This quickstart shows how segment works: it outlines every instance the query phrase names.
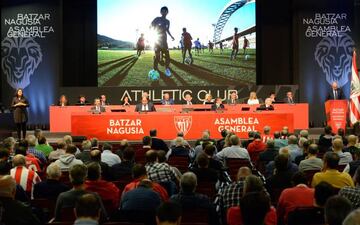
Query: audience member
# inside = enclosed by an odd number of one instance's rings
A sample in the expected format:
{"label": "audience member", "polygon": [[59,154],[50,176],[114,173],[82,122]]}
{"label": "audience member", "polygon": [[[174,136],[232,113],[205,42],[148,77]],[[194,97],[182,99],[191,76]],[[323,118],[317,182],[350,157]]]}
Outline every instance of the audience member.
{"label": "audience member", "polygon": [[324,156],[324,162],[323,171],[315,174],[312,181],[312,187],[314,187],[319,183],[322,181],[326,181],[334,187],[338,189],[343,188],[341,187],[349,186],[354,187],[354,184],[352,178],[346,173],[341,173],[337,170],[339,159],[339,155],[333,152],[327,152]]}
{"label": "audience member", "polygon": [[351,212],[352,208],[350,201],[343,197],[339,196],[333,196],[328,199],[326,203],[324,212],[325,214],[325,223],[328,225],[342,225],[344,220],[350,212]]}
{"label": "audience member", "polygon": [[225,139],[228,133],[229,132],[225,129],[222,129],[220,133],[222,138],[218,140],[217,140],[216,144],[216,148],[220,151],[224,148],[225,143]]}
{"label": "audience member", "polygon": [[217,170],[219,172],[223,171],[224,169],[223,163],[220,161],[216,159],[215,160],[214,154],[216,150],[216,147],[213,145],[206,145],[206,147],[204,149],[204,153],[208,156],[209,160],[209,168],[211,168]]}
{"label": "audience member", "polygon": [[175,141],[175,146],[174,146],[169,150],[167,154],[169,158],[173,156],[189,156],[190,152],[189,153],[189,148],[185,146],[184,139],[181,137],[177,137]]}
{"label": "audience member", "polygon": [[299,148],[298,144],[298,140],[296,136],[294,135],[290,135],[288,138],[288,144],[287,148],[289,149],[290,158],[292,162],[295,162],[295,158],[298,156],[303,154],[302,150]]}
{"label": "audience member", "polygon": [[352,211],[344,220],[342,224],[343,225],[356,225],[360,224],[360,209],[355,209],[357,210]]}
{"label": "audience member", "polygon": [[306,139],[309,139],[309,134],[308,130],[304,130],[306,129],[302,130],[301,130],[299,134],[301,139],[301,137],[302,137]]}
{"label": "audience member", "polygon": [[47,158],[49,155],[53,150],[52,146],[50,144],[49,146],[45,137],[46,136],[40,136],[38,139],[38,145],[35,146],[35,149],[44,153]]}
{"label": "audience member", "polygon": [[353,155],[360,151],[360,149],[357,147],[356,146],[358,143],[358,137],[354,135],[349,135],[347,139],[348,141],[347,145],[346,146],[343,150],[345,152],[349,152]]}
{"label": "audience member", "polygon": [[[266,178],[274,174],[275,170],[275,160],[270,162],[266,165],[266,167],[265,176]],[[287,168],[288,171],[294,173],[298,172],[298,166],[289,159],[288,161]],[[290,157],[288,148],[281,148],[283,149],[279,150],[279,155],[286,155],[286,157]]]}
{"label": "audience member", "polygon": [[[87,175],[87,168],[85,165],[81,164],[75,164],[70,168],[69,175],[70,180],[73,186],[74,187],[70,190],[62,193],[58,196],[55,208],[55,212],[54,217],[55,217],[55,221],[61,221],[62,214],[61,213],[63,208],[70,208],[75,207],[75,206],[77,199],[83,195],[88,193],[85,189],[85,182]],[[98,194],[94,193],[93,193],[96,197],[100,203],[101,207],[101,213],[103,214],[104,218],[107,218],[107,214],[102,202],[101,199]]]}
{"label": "audience member", "polygon": [[14,156],[13,160],[13,164],[14,168],[10,171],[11,176],[14,178],[17,184],[21,185],[21,186],[29,196],[33,197],[33,188],[35,184],[41,182],[40,178],[35,171],[27,169],[25,166],[26,165],[26,161],[24,156],[19,154]]}
{"label": "audience member", "polygon": [[198,139],[195,143],[195,147],[201,145],[202,145],[203,142],[209,142],[211,143],[209,144],[216,145],[216,141],[210,137],[210,131],[208,130],[204,130],[202,133],[202,135],[200,139]]}
{"label": "audience member", "polygon": [[337,132],[337,135],[340,136],[343,142],[343,145],[346,146],[347,146],[348,142],[348,139],[346,137],[345,130],[343,128],[339,128]]}
{"label": "audience member", "polygon": [[180,205],[176,203],[172,202],[164,202],[157,208],[156,215],[156,221],[158,225],[180,225],[181,223],[182,210]]}
{"label": "audience member", "polygon": [[216,158],[217,157],[222,160],[224,160],[227,158],[242,158],[250,160],[250,157],[248,151],[240,146],[240,139],[238,136],[234,135],[233,134],[230,138],[231,147],[227,147],[225,148],[221,151],[216,154]]}
{"label": "audience member", "polygon": [[357,168],[360,166],[360,151],[356,151],[353,155],[354,156],[354,160],[348,164],[346,166],[343,171],[344,172],[345,172],[349,173],[351,177],[353,177]]}
{"label": "audience member", "polygon": [[283,190],[292,186],[291,184],[292,177],[294,173],[290,169],[289,171],[288,163],[290,160],[290,156],[287,154],[279,154],[275,159],[274,163],[275,165],[274,175],[273,175],[266,179],[266,187],[270,194],[272,199],[272,202],[277,202],[277,201],[282,190]]}
{"label": "audience member", "polygon": [[103,179],[108,181],[111,180],[111,174],[110,167],[105,163],[101,161],[101,151],[95,149],[90,152],[91,161],[89,162],[96,162],[100,165],[101,169],[101,176]]}
{"label": "audience member", "polygon": [[276,209],[272,206],[270,206],[270,200],[269,196],[264,187],[263,183],[260,178],[253,175],[250,175],[245,178],[245,183],[243,192],[243,196],[240,200],[239,206],[229,208],[227,212],[227,223],[230,225],[238,225],[249,224],[245,221],[251,218],[244,218],[248,216],[253,217],[253,213],[257,213],[257,210],[253,211],[250,215],[243,215],[243,213],[250,213],[241,209],[244,205],[242,199],[249,194],[254,193],[261,193],[265,195],[268,202],[264,205],[269,205],[269,209],[265,213],[264,218],[262,218],[263,224],[268,225],[277,225],[277,220]]}
{"label": "audience member", "polygon": [[170,200],[177,203],[181,205],[183,210],[202,209],[208,209],[209,223],[211,225],[219,224],[219,219],[216,212],[215,208],[208,197],[202,194],[196,193],[197,179],[196,175],[191,172],[187,172],[182,175],[180,182],[180,193],[172,196]]}
{"label": "audience member", "polygon": [[[148,177],[145,166],[144,166],[141,164],[135,164],[132,170],[132,173],[134,180],[130,182],[130,183],[126,185],[122,193],[123,195],[127,192],[136,188],[137,188],[140,182],[145,179],[148,179]],[[167,191],[159,184],[155,182],[152,182],[152,189],[156,192],[158,193],[162,200],[163,201],[167,201],[169,197]]]}
{"label": "audience member", "polygon": [[[269,213],[271,208],[270,205],[270,199],[268,195],[267,195],[263,192],[252,192],[247,194],[242,198],[240,202],[241,206],[241,215],[243,223],[243,225],[261,225],[265,224],[266,225],[275,225],[276,223],[276,215],[275,217],[272,221],[268,221],[267,217],[269,217]],[[233,225],[230,222],[229,225]]]}
{"label": "audience member", "polygon": [[238,171],[237,176],[237,180],[221,189],[220,191],[219,198],[219,202],[220,208],[223,212],[227,212],[228,208],[235,206],[239,206],[240,204],[240,199],[242,198],[245,181],[244,181],[246,177],[252,174],[252,171],[247,167],[240,167]]}
{"label": "audience member", "polygon": [[311,144],[310,141],[303,137],[300,137],[299,140],[299,146],[302,152],[302,154],[297,156],[296,155],[295,161],[294,159],[295,164],[299,165],[302,160],[306,159],[307,155],[308,157],[308,152],[310,144]]}
{"label": "audience member", "polygon": [[[243,141],[242,144],[243,147],[247,149],[248,145],[254,140],[254,135],[257,133],[254,131],[249,131],[248,134],[248,139]],[[230,136],[231,136],[235,133],[232,132],[228,132],[228,134],[226,138],[225,137],[225,146],[223,147],[229,147],[231,146],[229,142],[227,143],[226,139],[227,140],[229,140]]]}
{"label": "audience member", "polygon": [[157,137],[157,131],[156,129],[152,129],[150,130],[151,144],[151,149],[156,150],[162,150],[166,152],[170,151],[166,143],[161,139]]}
{"label": "audience member", "polygon": [[82,151],[79,153],[75,155],[76,159],[78,159],[82,161],[82,162],[86,164],[90,162],[91,161],[91,157],[90,154],[92,146],[91,145],[91,141],[89,140],[84,140],[82,143]]}
{"label": "audience member", "polygon": [[110,167],[118,163],[121,163],[121,160],[119,156],[113,153],[112,152],[112,145],[108,143],[104,143],[103,146],[103,151],[101,155],[101,161],[105,163]]}
{"label": "audience member", "polygon": [[110,168],[112,179],[113,180],[119,180],[125,176],[127,176],[131,175],[132,172],[131,172],[134,165],[135,152],[133,148],[131,147],[126,147],[124,151],[123,152],[123,160],[119,163],[114,165]]}
{"label": "audience member", "polygon": [[82,161],[75,158],[75,154],[77,149],[75,145],[67,145],[65,155],[61,155],[59,159],[55,161],[55,164],[59,166],[61,169],[61,171],[69,171],[71,166],[80,164],[84,164],[83,163]]}
{"label": "audience member", "polygon": [[312,170],[318,170],[320,171],[323,167],[323,161],[319,158],[317,157],[318,151],[319,153],[318,145],[314,144],[311,144],[308,149],[308,154],[306,158],[307,159],[302,160],[299,165],[299,170],[303,172],[305,171]]}
{"label": "audience member", "polygon": [[9,174],[4,176],[0,176],[0,223],[6,225],[31,225],[40,224],[40,222],[36,216],[32,212],[31,207],[27,206],[19,201],[15,200],[16,186],[16,182]]}
{"label": "audience member", "polygon": [[158,163],[157,158],[158,156],[156,151],[154,150],[149,150],[146,154],[146,164],[145,166],[147,171],[148,177],[151,180],[158,183],[176,181],[176,175],[169,165],[166,163]]}
{"label": "audience member", "polygon": [[266,144],[264,143],[263,142],[259,133],[255,133],[253,142],[252,142],[248,145],[247,150],[250,156],[252,161],[255,162],[258,160],[259,153],[264,152],[266,148]]}
{"label": "audience member", "polygon": [[170,146],[171,148],[175,146],[176,146],[176,141],[178,137],[182,137],[183,138],[183,142],[184,146],[190,149],[191,149],[191,147],[187,140],[184,139],[184,133],[182,132],[178,132],[177,135],[177,137],[173,140],[170,142]]}
{"label": "audience member", "polygon": [[273,139],[273,136],[270,134],[271,128],[270,126],[264,126],[263,130],[262,141],[263,143],[267,143],[268,140]]}
{"label": "audience member", "polygon": [[344,152],[342,151],[343,147],[343,143],[341,139],[342,138],[335,138],[333,139],[332,148],[334,153],[338,154],[340,159],[338,164],[341,165],[345,165],[353,161],[352,156],[350,152]]}
{"label": "audience member", "polygon": [[19,144],[20,148],[22,146],[27,148],[27,154],[31,154],[40,160],[41,164],[44,165],[45,165],[47,161],[46,157],[44,153],[35,149],[36,143],[36,137],[33,135],[28,135],[26,138],[26,140],[20,141]]}
{"label": "audience member", "polygon": [[66,151],[65,150],[65,142],[63,140],[59,140],[57,143],[57,149],[53,151],[49,154],[49,158],[48,156],[50,162],[53,162],[59,159],[61,155],[65,155]]}
{"label": "audience member", "polygon": [[270,161],[274,161],[275,157],[279,154],[279,150],[275,148],[275,143],[273,139],[268,139],[266,144],[266,148],[265,151],[260,153],[259,156],[259,161],[263,163],[264,163],[264,165],[268,164]]}
{"label": "audience member", "polygon": [[309,207],[313,206],[314,198],[314,189],[307,186],[307,178],[304,173],[298,172],[293,175],[292,180],[293,187],[284,189],[280,195],[277,208],[277,212],[278,220],[280,224],[285,224],[285,221],[287,221],[288,213],[299,207]]}
{"label": "audience member", "polygon": [[19,154],[24,156],[26,161],[26,165],[25,163],[26,168],[27,168],[36,172],[41,171],[40,162],[40,160],[33,155],[31,154],[27,154],[27,148],[24,146],[20,146],[16,145],[15,150],[15,155]]}
{"label": "audience member", "polygon": [[75,210],[76,220],[75,219],[74,225],[98,225],[101,213],[101,205],[98,198],[94,195],[89,193],[90,194],[84,194],[77,199],[75,206]]}
{"label": "audience member", "polygon": [[283,139],[280,132],[279,131],[275,131],[274,134],[274,141],[275,145],[274,143],[276,149],[280,149],[288,145],[288,141],[287,139]]}
{"label": "audience member", "polygon": [[216,183],[219,179],[219,174],[215,169],[209,168],[209,160],[208,156],[204,153],[202,153],[198,155],[196,160],[198,167],[193,167],[189,170],[194,173],[197,177],[198,182],[211,182]]}
{"label": "audience member", "polygon": [[115,210],[118,206],[119,201],[120,197],[120,190],[112,183],[101,179],[101,169],[100,165],[96,162],[92,162],[87,165],[88,170],[87,179],[85,183],[85,190],[97,193],[101,198],[103,202],[110,202],[110,210]]}
{"label": "audience member", "polygon": [[333,135],[332,131],[332,127],[330,126],[326,126],[324,129],[324,133],[320,135],[318,143],[320,152],[324,153],[324,152],[328,151],[328,150],[332,145]]}
{"label": "audience member", "polygon": [[39,198],[43,198],[52,200],[56,200],[60,193],[67,191],[71,188],[59,181],[61,176],[61,170],[59,166],[54,163],[51,163],[46,169],[47,179],[38,183],[37,182],[34,186],[34,190],[33,194],[35,199]]}
{"label": "audience member", "polygon": [[353,180],[354,180],[355,187],[353,187],[347,186],[340,189],[339,194],[339,195],[344,197],[348,199],[352,204],[353,208],[355,209],[360,207],[360,168],[359,166],[356,170]]}

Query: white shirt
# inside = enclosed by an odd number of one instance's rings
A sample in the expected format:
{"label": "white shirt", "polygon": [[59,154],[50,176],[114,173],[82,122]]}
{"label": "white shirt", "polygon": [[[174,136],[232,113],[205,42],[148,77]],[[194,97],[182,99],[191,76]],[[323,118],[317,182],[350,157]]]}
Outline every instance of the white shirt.
{"label": "white shirt", "polygon": [[101,161],[104,163],[108,164],[110,167],[114,165],[115,164],[121,163],[121,160],[119,156],[113,153],[109,150],[104,150],[101,155]]}
{"label": "white shirt", "polygon": [[142,105],[142,111],[148,111],[148,104],[144,105]]}
{"label": "white shirt", "polygon": [[248,99],[247,103],[248,105],[252,105],[259,104],[259,100],[257,99]]}
{"label": "white shirt", "polygon": [[236,146],[232,145],[234,146],[224,148],[224,149],[216,154],[216,155],[219,159],[232,158],[242,158],[250,160],[250,157],[248,152],[246,149],[239,146]]}

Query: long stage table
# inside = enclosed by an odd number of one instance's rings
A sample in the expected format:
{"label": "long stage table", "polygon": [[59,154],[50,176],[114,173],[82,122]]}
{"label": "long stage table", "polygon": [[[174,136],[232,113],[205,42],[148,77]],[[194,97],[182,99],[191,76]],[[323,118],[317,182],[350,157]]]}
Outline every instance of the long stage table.
{"label": "long stage table", "polygon": [[[219,130],[226,129],[233,131],[241,137],[246,137],[249,130],[262,130],[263,126],[267,125],[271,126],[272,131],[280,130],[283,126],[288,126],[291,131],[295,129],[308,129],[308,104],[296,104],[292,105],[280,104],[274,106],[275,111],[256,111],[256,106],[251,106],[249,111],[242,111],[241,108],[250,106],[239,104],[241,105],[225,105],[226,110],[224,112],[204,111],[194,111],[184,112],[184,105],[163,106],[161,105],[156,106],[157,112],[140,113],[134,112],[134,106],[125,107],[114,105],[105,107],[107,112],[100,114],[93,114],[89,111],[91,106],[70,106],[64,107],[50,106],[50,132],[71,132],[72,135],[81,135],[89,137],[96,137],[102,140],[107,140],[111,141],[124,139],[133,140],[140,140],[143,136],[148,134],[150,129],[157,128],[159,137],[165,139],[173,139],[178,131],[184,131],[186,139],[197,139],[201,134],[204,129],[209,129],[213,138],[220,138]],[[193,109],[200,108],[210,108],[210,105],[193,105]],[[125,109],[126,112],[110,112],[115,109],[116,110]]]}

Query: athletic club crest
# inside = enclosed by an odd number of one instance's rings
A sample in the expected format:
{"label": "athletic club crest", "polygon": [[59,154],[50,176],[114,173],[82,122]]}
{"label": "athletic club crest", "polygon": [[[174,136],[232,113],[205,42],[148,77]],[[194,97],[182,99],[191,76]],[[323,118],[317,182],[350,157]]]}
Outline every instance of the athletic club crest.
{"label": "athletic club crest", "polygon": [[174,124],[177,131],[178,132],[183,132],[184,136],[188,133],[191,127],[192,123],[192,116],[175,116],[174,119]]}

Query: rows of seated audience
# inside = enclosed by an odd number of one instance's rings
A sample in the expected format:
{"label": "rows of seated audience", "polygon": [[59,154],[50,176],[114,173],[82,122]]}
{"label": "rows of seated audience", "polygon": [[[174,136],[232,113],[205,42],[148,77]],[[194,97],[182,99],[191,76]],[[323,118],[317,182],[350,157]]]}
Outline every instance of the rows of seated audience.
{"label": "rows of seated audience", "polygon": [[195,142],[185,140],[182,132],[167,143],[158,137],[155,129],[151,130],[148,136],[144,136],[142,143],[131,143],[125,140],[113,144],[100,142],[95,138],[77,143],[73,143],[72,136],[66,135],[56,143],[48,143],[45,137],[40,132],[17,142],[11,136],[0,142],[0,224],[12,225],[41,224],[176,224],[283,225],[309,224],[350,225],[360,224],[360,146],[356,135],[345,135],[345,131],[341,129],[335,135],[330,126],[324,127],[324,133],[313,140],[306,129],[296,134],[290,134],[286,126],[280,131],[271,132],[270,126],[265,126],[262,132],[249,131],[247,139],[243,140],[233,133],[225,130],[221,131],[222,138],[216,140],[211,137],[209,131],[205,130]]}

